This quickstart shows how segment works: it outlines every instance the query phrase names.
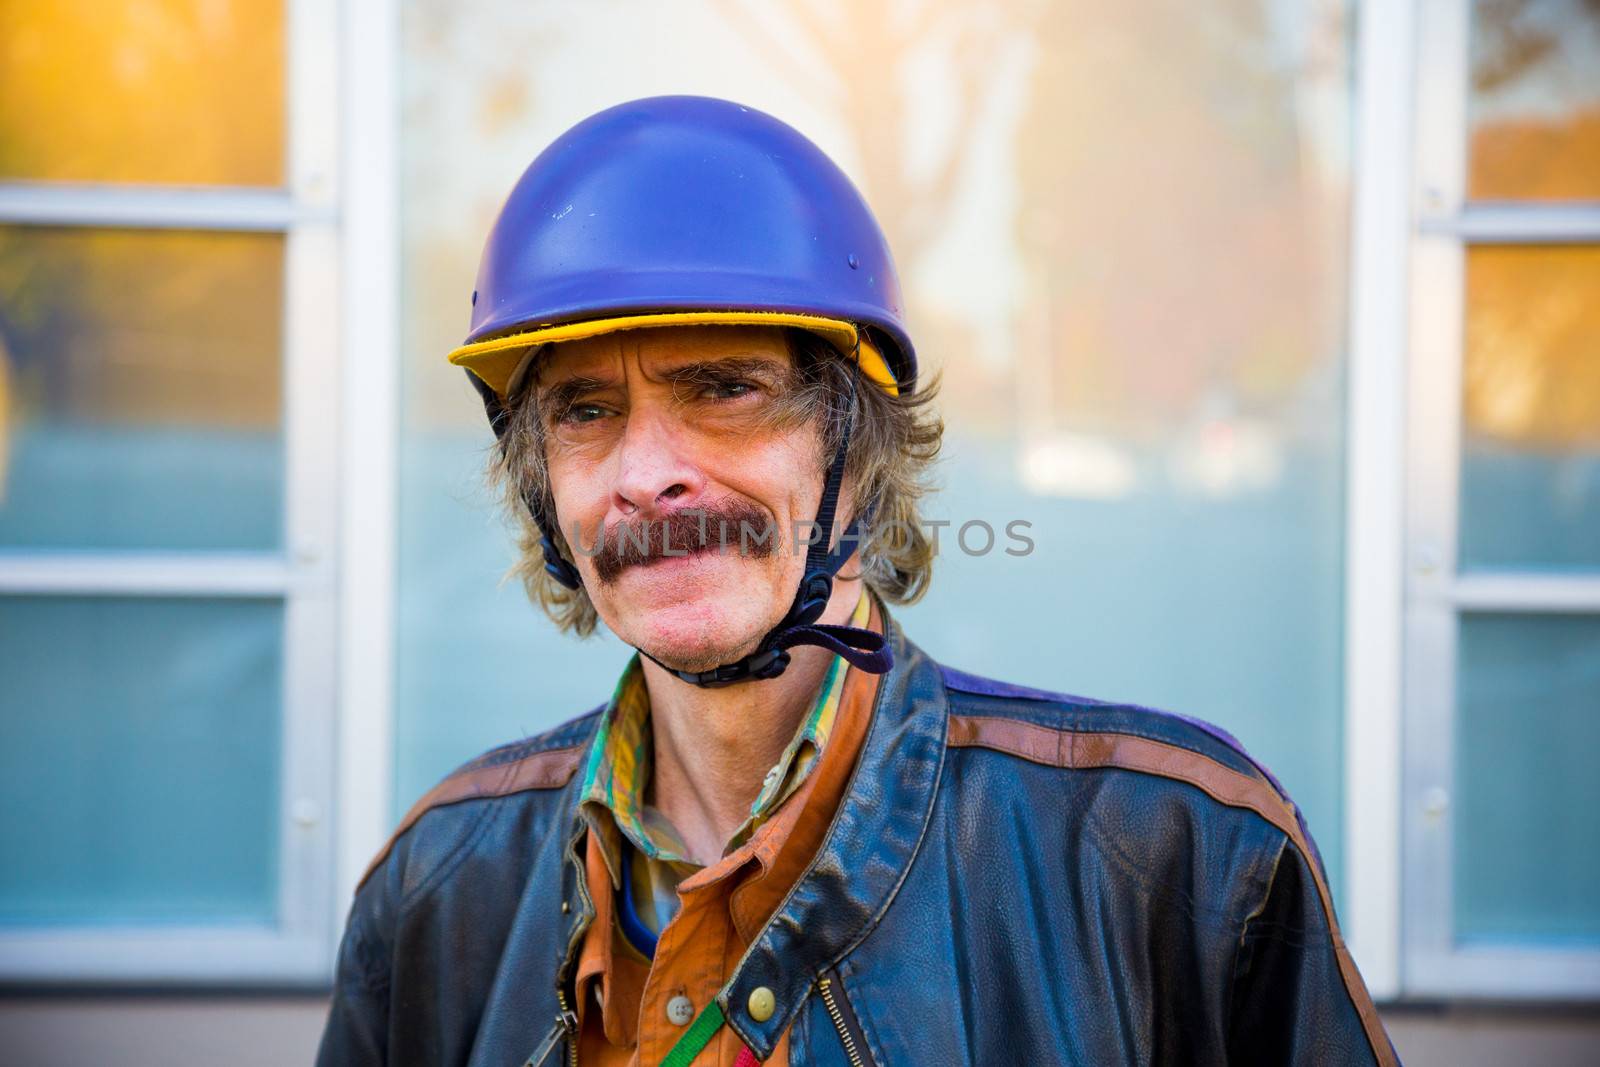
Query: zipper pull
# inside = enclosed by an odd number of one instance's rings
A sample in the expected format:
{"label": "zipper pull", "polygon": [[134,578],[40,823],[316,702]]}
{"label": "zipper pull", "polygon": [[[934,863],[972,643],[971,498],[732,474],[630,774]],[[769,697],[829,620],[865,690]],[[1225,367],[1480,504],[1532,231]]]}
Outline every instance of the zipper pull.
{"label": "zipper pull", "polygon": [[563,1037],[571,1036],[575,1041],[577,1030],[577,1015],[564,1005],[557,1017],[556,1024],[534,1052],[526,1060],[523,1067],[542,1067]]}

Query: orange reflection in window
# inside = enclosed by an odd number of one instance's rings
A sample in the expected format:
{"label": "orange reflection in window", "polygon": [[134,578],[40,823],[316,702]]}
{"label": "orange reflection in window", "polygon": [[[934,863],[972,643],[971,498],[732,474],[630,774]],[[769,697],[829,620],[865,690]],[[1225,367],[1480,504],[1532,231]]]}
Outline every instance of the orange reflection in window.
{"label": "orange reflection in window", "polygon": [[1557,121],[1496,122],[1479,126],[1473,134],[1469,189],[1474,199],[1519,199],[1552,200],[1600,198],[1600,106]]}
{"label": "orange reflection in window", "polygon": [[1467,433],[1534,448],[1600,448],[1600,269],[1600,247],[1479,246],[1468,252],[1464,416]]}
{"label": "orange reflection in window", "polygon": [[248,0],[31,0],[0,4],[0,178],[44,180],[257,185],[280,185],[284,178],[285,45],[282,3]]}
{"label": "orange reflection in window", "polygon": [[[255,429],[273,428],[281,422],[282,392],[283,239],[277,235],[185,232],[2,227],[0,235],[0,358],[10,361],[10,419]],[[0,408],[0,432],[9,419]]]}
{"label": "orange reflection in window", "polygon": [[1567,200],[1600,198],[1600,5],[1590,0],[1478,0],[1473,4],[1472,59],[1469,104],[1470,138],[1469,195],[1475,199]]}

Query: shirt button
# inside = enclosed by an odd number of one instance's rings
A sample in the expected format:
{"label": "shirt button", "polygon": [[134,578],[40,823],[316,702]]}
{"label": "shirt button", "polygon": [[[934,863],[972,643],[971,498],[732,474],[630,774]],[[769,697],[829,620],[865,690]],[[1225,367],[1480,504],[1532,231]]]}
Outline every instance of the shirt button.
{"label": "shirt button", "polygon": [[750,1016],[757,1022],[765,1022],[771,1017],[775,1009],[775,997],[773,992],[769,987],[761,986],[753,990],[748,999],[748,1008]]}
{"label": "shirt button", "polygon": [[674,1026],[686,1026],[692,1021],[694,1014],[694,1008],[692,1002],[687,996],[680,994],[670,998],[666,1006],[666,1013],[669,1020]]}

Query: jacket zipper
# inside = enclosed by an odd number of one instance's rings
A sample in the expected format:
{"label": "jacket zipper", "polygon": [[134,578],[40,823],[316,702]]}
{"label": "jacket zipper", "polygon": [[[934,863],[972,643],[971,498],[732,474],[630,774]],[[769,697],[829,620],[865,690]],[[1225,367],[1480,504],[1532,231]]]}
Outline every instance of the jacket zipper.
{"label": "jacket zipper", "polygon": [[818,989],[826,1009],[838,1033],[851,1067],[867,1067],[863,1056],[865,1041],[860,1036],[854,1019],[845,1015],[846,1005],[842,1005],[834,989],[838,973],[830,970],[818,978]]}
{"label": "jacket zipper", "polygon": [[566,1061],[570,1067],[577,1067],[577,1017],[570,1009],[564,990],[557,988],[557,996],[560,1009],[555,1025],[547,1036],[525,1062],[523,1067],[541,1067],[563,1037],[568,1037]]}
{"label": "jacket zipper", "polygon": [[557,992],[558,1003],[561,1010],[559,1020],[569,1039],[567,1043],[567,1060],[569,1067],[577,1067],[578,1057],[578,1018],[568,1004],[564,990],[558,987]]}
{"label": "jacket zipper", "polygon": [[[563,987],[561,976],[570,962],[583,931],[593,917],[594,909],[584,878],[580,872],[576,885],[582,916],[569,937],[566,958],[559,971],[555,990],[559,1009],[555,1026],[522,1067],[541,1067],[565,1034],[567,1038],[566,1055],[562,1058],[569,1067],[577,1067],[579,1038],[577,1014],[573,1012]],[[577,848],[587,832],[579,826],[567,846],[567,853],[582,872],[583,866]],[[563,902],[563,913],[567,906]]]}

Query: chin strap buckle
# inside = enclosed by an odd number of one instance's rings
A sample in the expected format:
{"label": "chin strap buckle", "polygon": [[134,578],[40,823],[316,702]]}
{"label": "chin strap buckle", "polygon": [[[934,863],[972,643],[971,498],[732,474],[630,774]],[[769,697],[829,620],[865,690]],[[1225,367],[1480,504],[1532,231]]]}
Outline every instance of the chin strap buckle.
{"label": "chin strap buckle", "polygon": [[793,625],[806,625],[816,621],[825,610],[832,594],[832,575],[824,571],[814,571],[807,574],[800,584],[797,596],[786,623]]}
{"label": "chin strap buckle", "polygon": [[733,663],[721,665],[711,670],[700,672],[682,671],[669,666],[647,653],[643,654],[680,679],[702,688],[714,688],[751,680],[763,680],[777,677],[785,671],[792,659],[786,648],[773,647],[761,650]]}
{"label": "chin strap buckle", "polygon": [[759,680],[773,678],[782,674],[789,664],[791,658],[788,650],[781,648],[771,648],[753,655],[746,663],[746,674],[750,678]]}

